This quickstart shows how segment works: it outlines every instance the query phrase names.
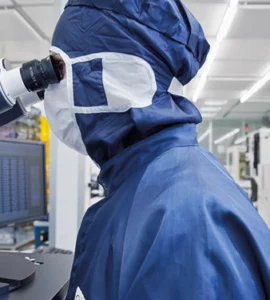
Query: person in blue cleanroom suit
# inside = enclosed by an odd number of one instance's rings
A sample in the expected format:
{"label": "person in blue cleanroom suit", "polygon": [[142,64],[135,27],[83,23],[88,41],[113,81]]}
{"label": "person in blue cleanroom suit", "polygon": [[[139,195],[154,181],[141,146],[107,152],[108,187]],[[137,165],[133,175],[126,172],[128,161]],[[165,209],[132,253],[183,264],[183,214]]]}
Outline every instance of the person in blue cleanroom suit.
{"label": "person in blue cleanroom suit", "polygon": [[219,299],[252,300],[270,299],[270,232],[245,194],[213,156],[199,146],[196,137],[196,124],[201,123],[201,115],[195,106],[181,95],[181,87],[189,82],[196,74],[205,61],[209,47],[200,25],[180,0],[161,0],[157,1],[139,0],[70,0],[55,30],[51,50],[58,59],[66,78],[59,85],[51,86],[46,93],[45,102],[47,114],[53,131],[64,143],[82,153],[87,154],[101,167],[99,179],[106,191],[106,198],[89,209],[84,218],[79,232],[67,299],[108,300],[176,300]]}

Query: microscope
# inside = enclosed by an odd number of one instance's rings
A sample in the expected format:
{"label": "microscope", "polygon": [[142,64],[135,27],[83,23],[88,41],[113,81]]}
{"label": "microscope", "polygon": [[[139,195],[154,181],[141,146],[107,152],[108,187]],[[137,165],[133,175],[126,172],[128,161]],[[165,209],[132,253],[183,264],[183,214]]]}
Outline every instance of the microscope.
{"label": "microscope", "polygon": [[[55,84],[61,82],[61,72],[58,66],[58,63],[51,55],[39,61],[35,60],[25,63],[21,67],[17,68],[11,69],[7,60],[3,59],[0,59],[0,127],[17,120],[22,117],[28,114],[27,108],[43,100],[46,88],[51,84]],[[36,268],[32,261],[27,261],[24,257],[11,253],[0,253],[0,298],[12,291],[27,284],[34,279]]]}
{"label": "microscope", "polygon": [[52,56],[48,56],[40,61],[34,60],[23,64],[21,67],[12,69],[11,70],[9,62],[5,59],[0,59],[0,127],[17,120],[28,114],[27,108],[39,102],[44,100],[44,94],[47,87],[51,84],[59,83],[61,80],[61,73],[57,65],[57,61]]}

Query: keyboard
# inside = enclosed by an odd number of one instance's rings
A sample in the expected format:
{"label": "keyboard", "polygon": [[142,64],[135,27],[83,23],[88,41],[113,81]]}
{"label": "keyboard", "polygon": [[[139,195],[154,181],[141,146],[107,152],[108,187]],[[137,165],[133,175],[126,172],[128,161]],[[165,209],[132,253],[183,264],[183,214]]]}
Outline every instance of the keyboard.
{"label": "keyboard", "polygon": [[35,249],[34,253],[41,254],[63,254],[72,255],[73,253],[72,251],[68,250],[61,249],[52,247],[45,246],[41,246],[36,249]]}

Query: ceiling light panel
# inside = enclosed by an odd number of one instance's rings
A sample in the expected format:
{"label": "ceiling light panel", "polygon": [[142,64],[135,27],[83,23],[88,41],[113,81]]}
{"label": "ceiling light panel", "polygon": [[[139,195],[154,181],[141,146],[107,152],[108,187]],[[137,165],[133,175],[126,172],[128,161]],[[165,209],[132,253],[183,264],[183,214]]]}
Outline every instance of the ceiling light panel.
{"label": "ceiling light panel", "polygon": [[245,102],[258,92],[261,89],[270,81],[270,71],[268,71],[263,77],[254,84],[252,88],[248,91],[241,97],[240,102],[243,103]]}
{"label": "ceiling light panel", "polygon": [[211,106],[223,106],[227,104],[228,102],[228,100],[207,100],[209,101],[205,101],[204,104],[204,105]]}
{"label": "ceiling light panel", "polygon": [[203,107],[199,110],[202,112],[210,113],[219,112],[221,109],[221,107],[214,107],[206,106],[208,107]]}
{"label": "ceiling light panel", "polygon": [[201,93],[207,81],[207,78],[209,74],[210,70],[219,50],[219,48],[222,42],[226,36],[230,29],[234,19],[237,11],[237,7],[239,0],[231,0],[227,9],[225,15],[223,19],[217,35],[215,44],[213,46],[210,51],[202,74],[198,85],[193,97],[193,102],[197,102],[198,99],[201,95]]}
{"label": "ceiling light panel", "polygon": [[203,119],[211,119],[215,117],[216,115],[216,113],[203,113],[201,114]]}

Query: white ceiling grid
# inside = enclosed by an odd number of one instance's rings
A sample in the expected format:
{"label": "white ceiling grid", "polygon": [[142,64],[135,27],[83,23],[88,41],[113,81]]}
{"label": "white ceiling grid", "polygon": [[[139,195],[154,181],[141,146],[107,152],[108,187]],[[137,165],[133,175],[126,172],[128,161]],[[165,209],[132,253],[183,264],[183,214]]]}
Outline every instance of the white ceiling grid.
{"label": "white ceiling grid", "polygon": [[[219,111],[211,116],[216,118],[257,119],[262,117],[266,112],[270,111],[270,82],[249,100],[243,104],[236,105],[240,99],[265,73],[270,66],[270,1],[260,0],[240,1],[235,18],[230,30],[226,38],[222,43],[220,47],[216,58],[210,70],[209,76],[196,104],[206,112],[208,106],[211,113],[211,107],[204,104],[208,101],[223,100],[228,100],[227,104],[221,107]],[[229,0],[220,1],[214,0],[186,0],[184,1],[193,13],[200,21],[205,31],[206,36],[212,43],[215,38],[214,32],[218,32],[220,24],[212,19],[217,19],[221,22],[229,4]],[[188,86],[187,91],[187,98],[192,99],[198,85],[201,72],[197,76]],[[216,25],[216,28],[208,28],[210,21],[207,21],[207,15],[211,22],[212,26]]]}
{"label": "white ceiling grid", "polygon": [[48,55],[48,51],[50,44],[49,42],[51,38],[56,21],[54,10],[54,4],[53,0],[0,0],[0,56],[8,59],[13,62],[13,65],[18,65],[25,61],[35,58],[42,58]]}
{"label": "white ceiling grid", "polygon": [[[205,115],[217,118],[225,117],[229,118],[261,118],[265,112],[270,111],[270,82],[244,104],[236,105],[241,97],[263,76],[270,65],[270,0],[240,0],[235,18],[230,31],[220,47],[216,58],[210,70],[209,76],[196,104],[202,109]],[[47,55],[54,26],[56,22],[53,0],[0,0],[0,56],[5,57],[12,61],[14,65],[18,65],[25,61],[35,58],[41,58]],[[216,37],[229,4],[229,0],[183,0],[202,25],[206,35],[211,45],[215,42]],[[202,72],[201,70],[196,78],[187,87],[187,97],[192,100]],[[227,100],[227,103],[214,112],[212,106],[205,103],[219,100]]]}

